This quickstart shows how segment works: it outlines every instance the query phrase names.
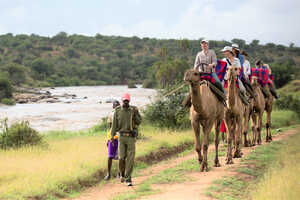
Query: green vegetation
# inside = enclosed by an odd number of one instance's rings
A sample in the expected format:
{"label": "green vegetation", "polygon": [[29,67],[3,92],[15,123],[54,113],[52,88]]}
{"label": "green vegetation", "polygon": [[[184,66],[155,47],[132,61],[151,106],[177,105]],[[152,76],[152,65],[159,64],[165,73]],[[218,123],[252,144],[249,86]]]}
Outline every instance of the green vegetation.
{"label": "green vegetation", "polygon": [[156,126],[160,127],[175,128],[186,128],[190,127],[189,112],[189,110],[184,108],[182,104],[182,102],[185,96],[181,93],[176,93],[165,97],[159,96],[159,99],[152,103],[147,105],[144,111],[143,112],[145,120]]}
{"label": "green vegetation", "polygon": [[300,158],[300,148],[299,144],[300,138],[300,134],[298,133],[290,138],[278,154],[279,154],[275,161],[272,164],[265,174],[262,180],[256,185],[255,189],[251,194],[252,199],[255,200],[273,199],[274,200],[286,199],[293,200],[299,199],[300,193],[299,181],[300,179],[300,166],[299,162]]}
{"label": "green vegetation", "polygon": [[2,104],[11,105],[15,105],[16,103],[14,100],[14,99],[3,98],[1,101]]}
{"label": "green vegetation", "polygon": [[32,128],[30,127],[29,122],[25,121],[19,122],[17,122],[8,127],[6,118],[2,123],[3,125],[3,129],[1,133],[0,131],[0,148],[2,149],[19,148],[25,146],[30,146],[41,145],[46,144],[43,142],[43,138],[41,134]]}
{"label": "green vegetation", "polygon": [[[238,175],[231,177],[223,177],[215,181],[214,184],[207,189],[206,195],[216,199],[228,199],[232,200],[245,199],[298,199],[300,192],[297,181],[299,180],[299,174],[300,166],[298,161],[300,157],[300,149],[298,144],[300,139],[300,135],[296,134],[285,141],[276,141],[266,145],[259,146],[247,156],[242,159],[242,166],[237,169]],[[299,134],[299,129],[297,129],[297,130]]]}
{"label": "green vegetation", "polygon": [[[182,80],[184,70],[192,66],[197,52],[201,50],[199,40],[177,40],[171,39],[167,40],[148,38],[109,36],[105,36],[98,34],[93,37],[78,35],[68,35],[64,31],[52,37],[47,37],[39,36],[34,34],[30,35],[21,34],[17,35],[10,34],[0,35],[0,73],[10,80],[13,85],[42,86],[112,85],[115,84],[126,84],[130,79],[136,83],[144,83],[145,87],[155,86],[164,87],[175,83]],[[218,58],[222,58],[223,56],[220,50],[226,45],[231,45],[232,42],[240,44],[241,49],[248,51],[250,61],[253,65],[256,59],[261,59],[265,62],[270,64],[275,74],[275,83],[279,88],[294,78],[300,77],[297,69],[300,65],[300,47],[278,45],[271,43],[264,45],[259,44],[259,40],[254,40],[248,44],[243,40],[234,38],[231,42],[227,41],[210,41],[210,47],[216,51]]]}

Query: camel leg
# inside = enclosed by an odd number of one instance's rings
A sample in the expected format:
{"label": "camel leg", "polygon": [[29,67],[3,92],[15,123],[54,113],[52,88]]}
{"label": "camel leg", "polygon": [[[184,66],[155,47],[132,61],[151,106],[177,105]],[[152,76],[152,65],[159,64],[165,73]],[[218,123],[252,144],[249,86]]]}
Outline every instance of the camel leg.
{"label": "camel leg", "polygon": [[235,143],[234,158],[241,158],[242,156],[240,146],[241,139],[240,138],[242,126],[241,119],[239,118],[237,118],[235,122],[236,126],[235,131],[234,135],[235,133]]}
{"label": "camel leg", "polygon": [[257,131],[258,135],[257,140],[257,144],[260,145],[262,140],[261,137],[262,124],[263,112],[261,112],[260,114],[259,112],[258,121]]}
{"label": "camel leg", "polygon": [[215,144],[215,162],[214,166],[216,167],[220,167],[221,166],[219,162],[218,156],[218,152],[219,138],[219,134],[221,121],[216,121],[215,128],[215,136],[214,140]]}
{"label": "camel leg", "polygon": [[200,169],[201,172],[206,171],[206,172],[208,171],[208,167],[207,154],[209,142],[209,135],[213,125],[213,122],[207,120],[203,126],[203,131],[204,135],[203,142],[203,160],[201,164]]}
{"label": "camel leg", "polygon": [[249,143],[247,137],[248,132],[249,120],[249,113],[246,113],[245,117],[244,118],[244,124],[243,131],[244,141],[244,145],[245,147],[249,147]]}
{"label": "camel leg", "polygon": [[196,151],[198,155],[198,160],[200,165],[203,159],[202,155],[201,154],[201,148],[200,131],[200,125],[199,118],[197,117],[192,117],[191,124],[194,132],[195,138],[195,151]]}
{"label": "camel leg", "polygon": [[228,116],[228,119],[226,119],[227,137],[227,149],[226,164],[233,164],[232,151],[232,142],[233,138],[232,123],[231,119]]}
{"label": "camel leg", "polygon": [[267,120],[266,125],[266,142],[268,142],[272,141],[271,130],[270,132],[271,120],[271,113],[269,110],[267,113],[267,118],[266,122]]}
{"label": "camel leg", "polygon": [[256,144],[257,133],[256,129],[257,123],[257,117],[255,113],[253,113],[251,117],[252,119],[252,133],[253,139],[252,137],[252,142],[251,146],[255,146]]}

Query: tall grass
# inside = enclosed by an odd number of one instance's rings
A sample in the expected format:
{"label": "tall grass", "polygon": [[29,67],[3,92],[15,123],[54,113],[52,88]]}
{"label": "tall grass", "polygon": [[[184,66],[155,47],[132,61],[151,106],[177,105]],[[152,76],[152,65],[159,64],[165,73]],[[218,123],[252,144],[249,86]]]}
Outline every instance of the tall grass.
{"label": "tall grass", "polygon": [[[69,182],[76,186],[79,180],[84,180],[97,172],[106,168],[107,151],[106,146],[107,138],[103,135],[95,135],[97,136],[79,137],[55,140],[51,139],[47,141],[50,146],[46,149],[35,147],[23,148],[16,150],[4,151],[0,151],[0,199],[22,199],[29,196],[38,196],[53,192],[58,193],[64,189]],[[188,141],[193,141],[193,136],[192,131],[172,132],[166,130],[162,132],[157,129],[146,126],[141,131],[143,138],[137,142],[137,157],[146,155],[161,147],[166,147],[175,146]]]}
{"label": "tall grass", "polygon": [[277,200],[281,200],[285,199],[290,200],[298,200],[300,196],[300,148],[299,144],[300,140],[300,133],[299,133],[289,140],[286,146],[286,148],[282,148],[277,160],[275,162],[272,167],[268,170],[263,179],[257,186],[256,190],[252,192],[251,196],[253,200],[263,200],[268,199]]}

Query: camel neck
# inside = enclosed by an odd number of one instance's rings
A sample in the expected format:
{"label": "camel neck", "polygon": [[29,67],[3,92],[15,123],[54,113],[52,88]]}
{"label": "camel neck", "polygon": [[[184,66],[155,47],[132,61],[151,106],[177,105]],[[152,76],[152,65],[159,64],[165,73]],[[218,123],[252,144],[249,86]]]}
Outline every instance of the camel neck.
{"label": "camel neck", "polygon": [[204,113],[202,98],[200,89],[200,85],[199,83],[195,83],[190,85],[190,90],[192,101],[193,106],[196,112],[200,113]]}
{"label": "camel neck", "polygon": [[228,100],[229,98],[229,107],[233,107],[235,104],[235,97],[237,94],[236,92],[235,81],[234,77],[231,77],[229,81],[229,89],[228,93],[229,97]]}

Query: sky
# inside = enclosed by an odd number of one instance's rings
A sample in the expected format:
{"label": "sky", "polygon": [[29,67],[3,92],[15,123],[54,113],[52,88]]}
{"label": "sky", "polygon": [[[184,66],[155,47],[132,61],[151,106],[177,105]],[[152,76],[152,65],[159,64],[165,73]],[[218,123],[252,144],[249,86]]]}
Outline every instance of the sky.
{"label": "sky", "polygon": [[70,34],[80,34],[92,36],[98,34],[104,35],[151,37],[169,39],[169,38],[178,39],[186,38],[193,39],[206,38],[210,40],[231,40],[234,38],[244,39],[248,43],[257,38],[262,43],[272,42],[278,44],[288,45],[294,42],[296,46],[300,46],[300,0],[181,0],[0,0],[0,34],[13,33],[14,35],[19,34],[36,34],[46,36],[53,36],[62,31]]}

